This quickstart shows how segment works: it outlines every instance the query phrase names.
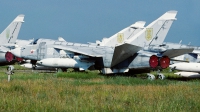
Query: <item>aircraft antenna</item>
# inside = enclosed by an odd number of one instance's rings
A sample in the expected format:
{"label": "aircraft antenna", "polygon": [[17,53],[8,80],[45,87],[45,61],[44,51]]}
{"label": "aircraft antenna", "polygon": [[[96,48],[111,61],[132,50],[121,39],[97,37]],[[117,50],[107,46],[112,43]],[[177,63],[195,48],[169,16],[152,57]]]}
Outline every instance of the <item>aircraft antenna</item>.
{"label": "aircraft antenna", "polygon": [[182,40],[180,40],[179,44],[183,43],[182,42]]}

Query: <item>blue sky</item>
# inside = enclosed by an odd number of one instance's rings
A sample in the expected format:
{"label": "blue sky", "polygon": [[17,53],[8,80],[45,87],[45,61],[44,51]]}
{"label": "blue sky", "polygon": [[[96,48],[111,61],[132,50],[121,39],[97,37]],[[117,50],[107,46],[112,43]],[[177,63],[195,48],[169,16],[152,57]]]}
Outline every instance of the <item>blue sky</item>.
{"label": "blue sky", "polygon": [[122,29],[140,20],[146,21],[146,25],[153,21],[166,12],[170,10],[178,10],[177,21],[174,22],[164,42],[173,42],[178,43],[181,39],[183,44],[188,44],[190,41],[192,45],[200,46],[200,0],[122,0],[56,0],[0,0],[0,17],[1,18],[0,25],[0,30],[3,31],[8,24],[19,14],[25,14],[25,23],[23,24],[18,38],[21,39],[42,38],[46,38],[57,39],[58,36],[62,36],[66,41],[73,42],[83,43],[90,42],[95,42],[96,40],[100,40],[104,37],[109,37],[116,33]]}

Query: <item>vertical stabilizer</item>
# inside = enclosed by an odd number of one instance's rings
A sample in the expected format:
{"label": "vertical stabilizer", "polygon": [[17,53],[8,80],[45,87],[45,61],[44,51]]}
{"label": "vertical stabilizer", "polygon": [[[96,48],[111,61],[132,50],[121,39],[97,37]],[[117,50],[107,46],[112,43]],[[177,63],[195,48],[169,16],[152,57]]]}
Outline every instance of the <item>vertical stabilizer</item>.
{"label": "vertical stabilizer", "polygon": [[58,37],[58,41],[66,42],[66,40],[62,37]]}
{"label": "vertical stabilizer", "polygon": [[160,17],[154,21],[142,30],[132,37],[127,39],[128,40],[124,43],[115,47],[113,56],[111,65],[112,67],[116,65],[129,57],[134,55],[136,53],[143,48],[148,45],[158,45],[162,44],[171,25],[174,20],[176,20],[175,15],[176,17],[177,11],[168,11]]}
{"label": "vertical stabilizer", "polygon": [[169,11],[167,12],[157,19],[151,23],[141,31],[138,33],[133,37],[127,40],[126,43],[132,44],[135,45],[142,47],[149,45],[158,45],[162,44],[172,24],[175,19],[176,21],[175,15],[176,17],[177,11]]}
{"label": "vertical stabilizer", "polygon": [[18,15],[7,27],[0,35],[0,41],[1,39],[0,44],[14,43],[12,44],[14,44],[17,39],[19,32],[20,29],[24,19],[24,15]]}
{"label": "vertical stabilizer", "polygon": [[103,39],[101,44],[99,45],[104,46],[111,46],[111,47],[124,43],[124,41],[132,37],[136,34],[143,29],[146,22],[144,21],[139,21],[133,24],[128,27],[127,27],[115,34],[109,38],[105,38]]}

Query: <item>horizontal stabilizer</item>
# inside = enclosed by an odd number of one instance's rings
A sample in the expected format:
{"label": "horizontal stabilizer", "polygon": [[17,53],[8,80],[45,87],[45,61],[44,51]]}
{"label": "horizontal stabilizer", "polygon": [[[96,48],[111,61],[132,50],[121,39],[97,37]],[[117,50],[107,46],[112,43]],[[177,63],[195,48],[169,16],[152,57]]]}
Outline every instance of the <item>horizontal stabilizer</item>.
{"label": "horizontal stabilizer", "polygon": [[183,48],[179,49],[171,49],[167,50],[161,54],[164,56],[169,56],[167,57],[171,58],[185,54],[190,53],[195,49],[193,48]]}
{"label": "horizontal stabilizer", "polygon": [[122,45],[115,47],[115,48],[112,60],[111,67],[112,67],[128,58],[128,57],[132,56],[140,50],[143,48],[134,45],[128,44],[122,44]]}
{"label": "horizontal stabilizer", "polygon": [[81,54],[92,57],[102,57],[102,55],[96,54],[98,53],[94,54],[91,49],[78,49],[74,47],[73,49],[73,47],[69,47],[68,45],[68,47],[60,45],[54,45],[54,48],[57,49],[65,50],[70,51],[72,52]]}

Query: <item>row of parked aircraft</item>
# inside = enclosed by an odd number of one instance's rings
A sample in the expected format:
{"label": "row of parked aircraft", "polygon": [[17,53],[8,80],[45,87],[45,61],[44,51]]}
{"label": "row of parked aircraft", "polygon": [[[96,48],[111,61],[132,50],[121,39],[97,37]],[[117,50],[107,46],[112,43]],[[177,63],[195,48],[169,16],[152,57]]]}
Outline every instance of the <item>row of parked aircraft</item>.
{"label": "row of parked aircraft", "polygon": [[[17,61],[26,60],[30,60],[30,64],[25,64],[22,66],[30,67],[35,69],[40,68],[48,68],[52,69],[59,68],[64,71],[68,68],[73,68],[80,71],[85,70],[100,70],[104,74],[131,73],[137,70],[164,69],[170,66],[171,68],[176,69],[180,68],[177,62],[175,65],[170,65],[170,60],[174,60],[171,63],[175,61],[184,61],[184,58],[192,59],[195,63],[198,59],[198,53],[200,53],[199,49],[185,45],[168,43],[164,43],[167,34],[172,24],[176,19],[177,11],[168,11],[157,19],[145,27],[146,22],[142,21],[137,22],[118,32],[109,38],[103,38],[102,41],[96,41],[96,43],[87,42],[87,44],[66,42],[62,37],[57,40],[48,39],[24,40],[17,40],[18,34],[24,19],[24,15],[20,15],[16,17],[8,27],[2,32],[0,36],[1,40],[0,47],[1,47],[0,60],[1,63]],[[148,77],[155,78],[151,73]],[[161,80],[164,76],[160,73]],[[185,62],[183,65],[188,66]],[[193,57],[196,53],[197,57]],[[184,57],[178,60],[180,57]]]}

